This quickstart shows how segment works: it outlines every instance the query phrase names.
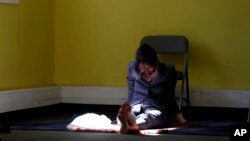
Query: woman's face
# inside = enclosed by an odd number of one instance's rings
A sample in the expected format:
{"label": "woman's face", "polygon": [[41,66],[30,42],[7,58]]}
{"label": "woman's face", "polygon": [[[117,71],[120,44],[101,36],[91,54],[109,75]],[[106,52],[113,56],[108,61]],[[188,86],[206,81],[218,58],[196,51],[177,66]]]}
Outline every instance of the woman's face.
{"label": "woman's face", "polygon": [[156,67],[151,65],[150,65],[147,63],[140,63],[139,66],[139,68],[143,74],[147,75],[151,75],[154,71],[155,73]]}

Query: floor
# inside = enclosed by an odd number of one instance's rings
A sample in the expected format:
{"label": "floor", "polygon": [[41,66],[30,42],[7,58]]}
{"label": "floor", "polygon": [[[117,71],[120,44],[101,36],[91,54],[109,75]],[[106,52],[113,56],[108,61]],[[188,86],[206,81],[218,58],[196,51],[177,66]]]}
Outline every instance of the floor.
{"label": "floor", "polygon": [[[27,130],[21,130],[23,129],[15,130],[11,129],[10,133],[0,133],[0,141],[46,141],[44,140],[51,141],[108,141],[135,141],[139,140],[148,141],[154,140],[161,141],[165,140],[174,141],[229,141],[229,136],[216,136],[194,135],[183,135],[169,134],[165,134],[154,136],[127,135],[125,135],[114,133],[103,133],[83,132],[61,131]],[[97,105],[88,105],[66,104],[60,104],[44,107],[38,108],[5,113],[0,114],[0,127],[5,123],[11,123],[13,122],[18,123],[22,123],[26,121],[33,122],[40,122],[49,117],[49,121],[57,120],[73,117],[76,115],[80,115],[83,111],[86,112],[90,111],[97,113],[108,113],[111,117],[115,118],[119,106],[111,106],[107,105],[103,106]],[[183,112],[188,119],[203,118],[223,120],[226,119],[234,119],[243,121],[247,119],[247,115],[248,109],[233,109],[196,107],[188,108],[184,107]],[[51,115],[56,119],[53,119]]]}
{"label": "floor", "polygon": [[229,141],[229,137],[221,136],[204,136],[182,135],[167,135],[151,136],[129,135],[125,135],[113,133],[102,133],[80,132],[76,132],[54,131],[44,131],[22,130],[15,130],[13,131],[12,132],[8,134],[4,134],[0,133],[0,137],[2,138],[2,141],[141,141],[150,141],[154,140],[161,141],[167,141],[165,140],[172,141]]}

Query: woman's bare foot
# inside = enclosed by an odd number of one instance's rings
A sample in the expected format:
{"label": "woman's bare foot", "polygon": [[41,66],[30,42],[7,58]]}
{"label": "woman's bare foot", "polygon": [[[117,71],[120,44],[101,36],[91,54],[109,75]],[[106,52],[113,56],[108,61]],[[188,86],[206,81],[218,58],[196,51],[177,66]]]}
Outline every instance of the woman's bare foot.
{"label": "woman's bare foot", "polygon": [[126,134],[128,131],[128,127],[129,129],[128,125],[129,127],[127,120],[125,115],[124,117],[124,115],[120,113],[119,112],[118,117],[121,123],[120,132],[122,134]]}
{"label": "woman's bare foot", "polygon": [[120,129],[120,133],[124,134],[129,133],[139,133],[139,129],[137,125],[135,120],[131,114],[131,107],[128,102],[124,102],[121,106],[121,108],[119,110],[118,117],[121,122],[121,124],[122,124]]}

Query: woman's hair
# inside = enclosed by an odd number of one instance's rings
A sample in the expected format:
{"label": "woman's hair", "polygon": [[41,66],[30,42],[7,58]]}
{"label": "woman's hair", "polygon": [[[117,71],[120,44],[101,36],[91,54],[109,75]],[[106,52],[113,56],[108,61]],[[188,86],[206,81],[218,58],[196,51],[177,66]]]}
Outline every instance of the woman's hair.
{"label": "woman's hair", "polygon": [[157,66],[158,60],[157,54],[155,50],[150,46],[148,44],[144,44],[138,48],[136,54],[136,68],[138,72],[139,67],[138,67],[140,63],[146,63],[153,66]]}

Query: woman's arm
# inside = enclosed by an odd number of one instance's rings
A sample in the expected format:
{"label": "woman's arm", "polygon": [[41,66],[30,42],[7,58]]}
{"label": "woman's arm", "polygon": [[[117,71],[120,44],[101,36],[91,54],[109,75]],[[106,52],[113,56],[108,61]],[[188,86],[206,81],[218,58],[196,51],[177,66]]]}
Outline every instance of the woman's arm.
{"label": "woman's arm", "polygon": [[168,78],[167,85],[166,83],[167,90],[166,94],[167,98],[166,97],[167,102],[166,103],[169,111],[168,111],[171,116],[177,115],[180,112],[178,107],[177,104],[175,96],[175,91],[177,79],[177,75],[174,65],[168,65],[167,68],[168,66],[168,71],[169,71],[167,76]]}
{"label": "woman's arm", "polygon": [[173,64],[172,66],[171,64],[169,76],[168,93],[168,101],[169,107],[171,107],[172,114],[176,116],[175,117],[180,124],[185,124],[187,122],[180,110],[178,108],[177,103],[175,97],[175,91],[177,79],[177,73]]}
{"label": "woman's arm", "polygon": [[132,99],[132,98],[134,91],[134,81],[135,81],[133,77],[132,76],[133,71],[134,67],[134,65],[131,61],[128,66],[127,80],[128,90],[128,95],[127,100],[129,103]]}

